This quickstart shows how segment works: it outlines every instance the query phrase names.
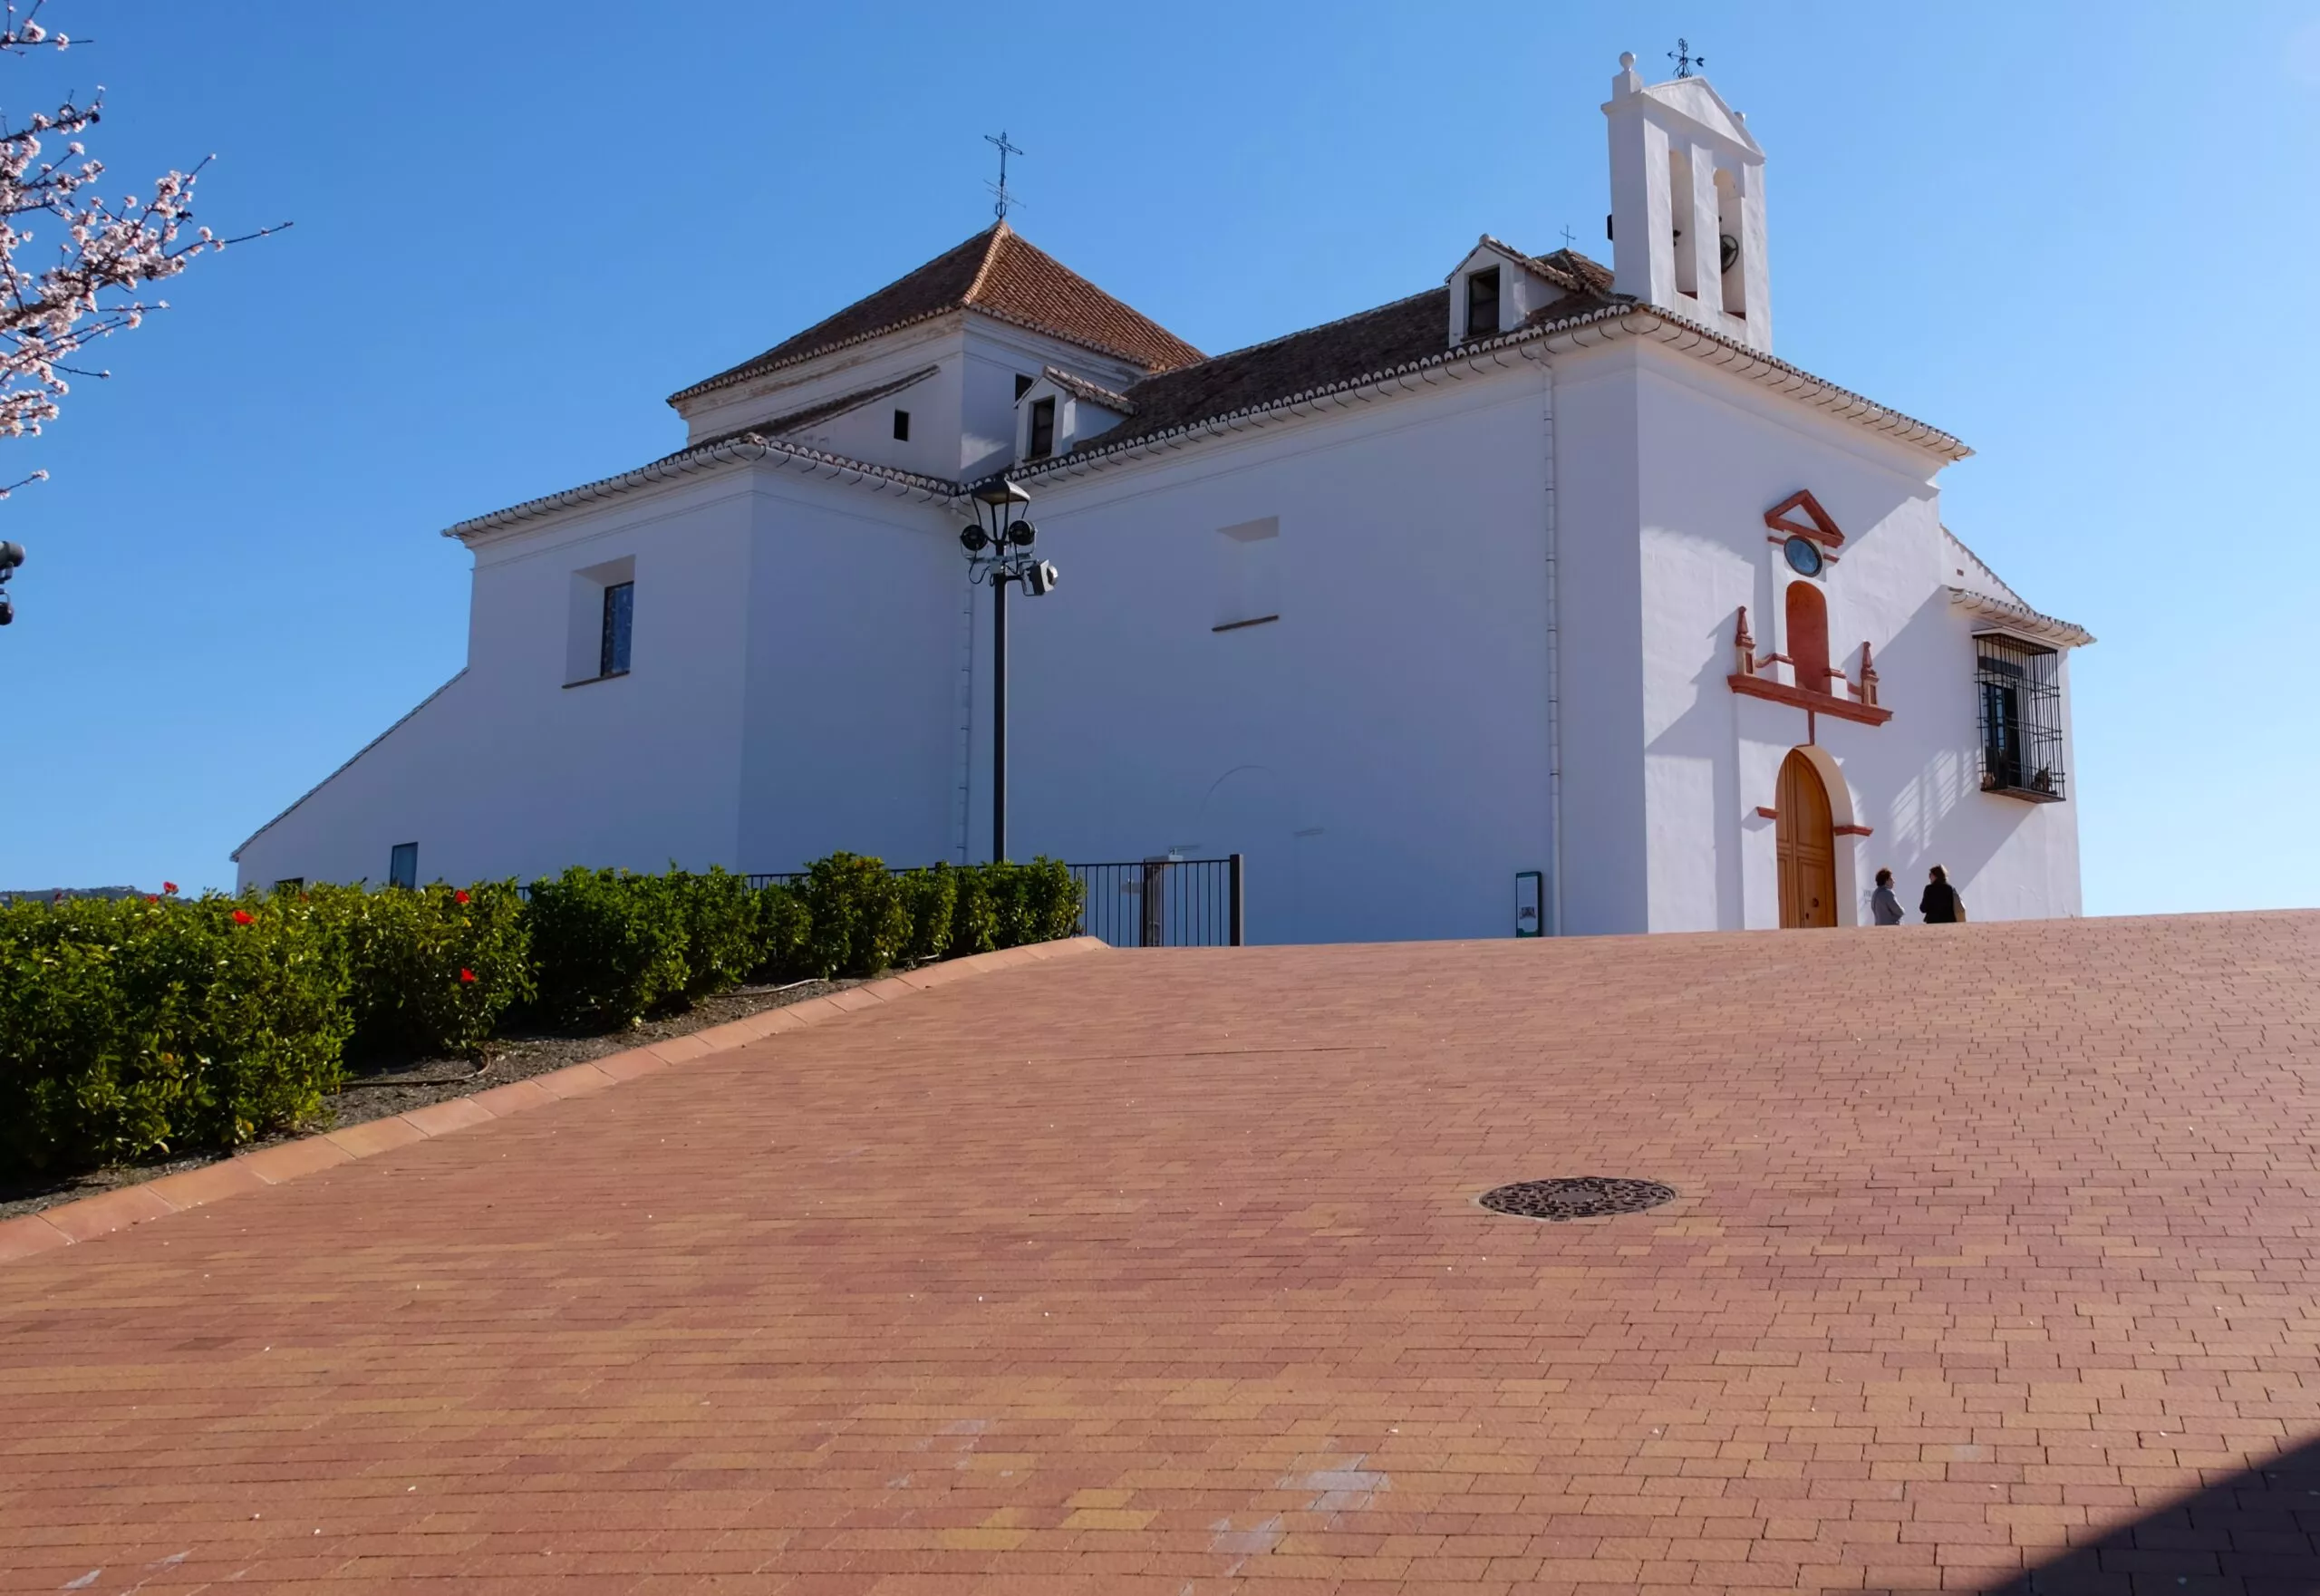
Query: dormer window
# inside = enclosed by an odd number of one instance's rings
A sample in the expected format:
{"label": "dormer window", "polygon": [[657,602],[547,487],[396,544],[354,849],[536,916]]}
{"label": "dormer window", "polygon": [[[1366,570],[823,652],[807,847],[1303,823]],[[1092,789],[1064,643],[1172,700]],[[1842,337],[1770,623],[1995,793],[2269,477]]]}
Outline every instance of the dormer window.
{"label": "dormer window", "polygon": [[1056,399],[1050,396],[1036,400],[1031,407],[1027,458],[1038,459],[1049,456],[1053,450],[1056,417]]}
{"label": "dormer window", "polygon": [[1473,338],[1494,335],[1500,331],[1500,271],[1495,267],[1470,273],[1466,280],[1466,337]]}

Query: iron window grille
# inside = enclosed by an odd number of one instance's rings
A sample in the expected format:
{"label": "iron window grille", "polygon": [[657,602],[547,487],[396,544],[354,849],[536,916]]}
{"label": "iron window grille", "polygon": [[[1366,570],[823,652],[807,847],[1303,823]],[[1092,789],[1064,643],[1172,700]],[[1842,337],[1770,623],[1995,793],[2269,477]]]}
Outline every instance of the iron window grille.
{"label": "iron window grille", "polygon": [[2064,798],[2064,742],[2059,652],[2009,636],[1986,634],[1977,636],[1982,790],[2035,801],[2060,801]]}
{"label": "iron window grille", "polygon": [[1056,401],[1049,397],[1036,401],[1031,410],[1028,454],[1029,458],[1036,459],[1047,457],[1052,452],[1055,425]]}
{"label": "iron window grille", "polygon": [[392,845],[388,884],[394,887],[414,890],[418,883],[417,854],[419,846],[414,842]]}
{"label": "iron window grille", "polygon": [[604,588],[599,666],[600,678],[625,674],[630,671],[633,582],[624,582]]}

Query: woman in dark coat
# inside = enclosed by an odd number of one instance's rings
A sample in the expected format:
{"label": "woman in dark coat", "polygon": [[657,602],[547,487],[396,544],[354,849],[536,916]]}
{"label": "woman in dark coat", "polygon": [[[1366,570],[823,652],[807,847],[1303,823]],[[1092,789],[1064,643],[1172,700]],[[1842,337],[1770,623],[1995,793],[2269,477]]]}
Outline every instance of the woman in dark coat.
{"label": "woman in dark coat", "polygon": [[1961,896],[1948,881],[1945,868],[1938,864],[1931,867],[1928,883],[1922,895],[1919,906],[1924,921],[1928,924],[1948,924],[1959,922],[1965,918]]}

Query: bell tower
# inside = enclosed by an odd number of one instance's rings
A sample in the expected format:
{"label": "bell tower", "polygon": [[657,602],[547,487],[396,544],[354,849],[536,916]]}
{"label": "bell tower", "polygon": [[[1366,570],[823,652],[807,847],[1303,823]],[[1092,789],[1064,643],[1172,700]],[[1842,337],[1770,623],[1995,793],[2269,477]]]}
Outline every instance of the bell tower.
{"label": "bell tower", "polygon": [[1616,289],[1767,353],[1773,350],[1764,218],[1764,154],[1740,114],[1731,110],[1704,77],[1691,74],[1650,86],[1642,82],[1631,53],[1624,54],[1607,104],[1612,202],[1611,227]]}

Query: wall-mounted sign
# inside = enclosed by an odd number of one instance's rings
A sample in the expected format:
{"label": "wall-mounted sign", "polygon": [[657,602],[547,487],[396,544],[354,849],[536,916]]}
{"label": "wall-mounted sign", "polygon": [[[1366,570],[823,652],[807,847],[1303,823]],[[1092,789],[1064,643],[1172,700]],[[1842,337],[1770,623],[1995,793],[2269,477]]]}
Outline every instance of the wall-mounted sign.
{"label": "wall-mounted sign", "polygon": [[1542,872],[1533,870],[1517,873],[1515,879],[1515,934],[1518,938],[1542,936],[1544,933],[1543,911]]}

